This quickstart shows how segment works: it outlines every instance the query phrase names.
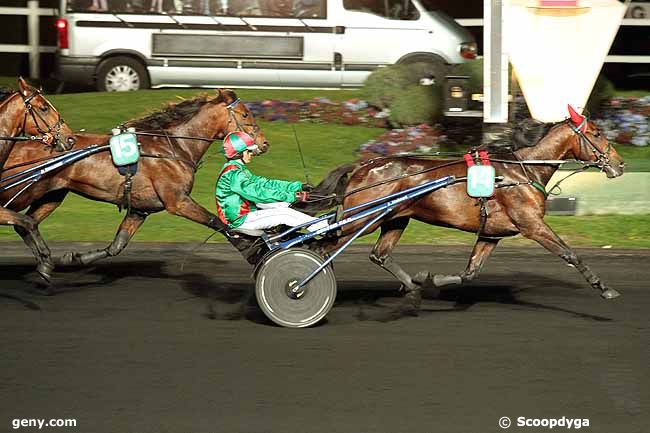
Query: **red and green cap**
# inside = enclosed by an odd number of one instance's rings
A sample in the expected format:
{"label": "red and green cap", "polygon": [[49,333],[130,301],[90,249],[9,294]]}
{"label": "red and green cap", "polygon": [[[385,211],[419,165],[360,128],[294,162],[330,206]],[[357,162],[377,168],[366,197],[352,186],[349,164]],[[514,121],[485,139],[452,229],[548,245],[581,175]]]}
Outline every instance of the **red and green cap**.
{"label": "red and green cap", "polygon": [[258,146],[254,144],[254,141],[252,137],[246,133],[241,131],[229,133],[224,139],[223,144],[223,152],[228,159],[233,159],[248,149],[253,152],[258,152]]}

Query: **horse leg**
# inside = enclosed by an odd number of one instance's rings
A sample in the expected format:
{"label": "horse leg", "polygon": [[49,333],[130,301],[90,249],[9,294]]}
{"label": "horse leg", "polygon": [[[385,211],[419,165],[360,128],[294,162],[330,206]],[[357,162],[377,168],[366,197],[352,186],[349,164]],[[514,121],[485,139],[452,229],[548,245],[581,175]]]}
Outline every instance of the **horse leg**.
{"label": "horse leg", "polygon": [[170,213],[174,215],[180,216],[210,228],[217,231],[223,232],[226,228],[224,224],[219,220],[217,216],[210,212],[191,198],[189,195],[183,194],[180,196],[175,196],[172,198],[167,198],[163,197],[163,202],[166,210]]}
{"label": "horse leg", "polygon": [[576,268],[593,288],[601,291],[601,297],[605,299],[613,299],[620,295],[617,291],[606,286],[597,275],[593,273],[560,237],[542,220],[538,220],[531,224],[524,224],[518,223],[517,225],[522,234],[526,237],[537,242],[549,251],[559,256],[571,266]]}
{"label": "horse leg", "polygon": [[390,273],[398,280],[402,283],[403,288],[409,291],[418,289],[417,284],[413,282],[411,276],[407,273],[395,262],[390,253],[399,240],[408,223],[408,219],[404,218],[400,218],[385,223],[381,225],[381,233],[369,257],[371,261]]}
{"label": "horse leg", "polygon": [[399,240],[409,221],[408,218],[398,218],[381,224],[381,233],[369,257],[371,261],[390,273],[398,280],[402,283],[402,287],[406,293],[405,298],[410,308],[411,312],[415,312],[419,309],[421,302],[421,288],[406,271],[405,272],[392,257],[390,253]]}
{"label": "horse leg", "polygon": [[20,235],[24,242],[32,251],[38,261],[37,272],[48,284],[51,280],[51,273],[55,267],[51,257],[51,252],[41,235],[38,229],[38,225],[60,206],[68,191],[64,190],[59,190],[48,194],[32,204],[26,214],[33,219],[36,225],[32,231],[30,231],[18,225],[14,226],[14,230]]}
{"label": "horse leg", "polygon": [[37,271],[42,278],[49,284],[51,280],[51,273],[53,269],[53,265],[45,260],[50,255],[50,251],[38,230],[37,225],[33,218],[27,215],[23,215],[8,209],[0,207],[0,224],[13,226],[15,230],[19,230],[31,236],[32,242],[27,244],[31,249],[38,263],[37,267]]}
{"label": "horse leg", "polygon": [[464,272],[456,275],[446,275],[436,274],[433,278],[433,282],[436,287],[440,287],[452,284],[462,284],[460,283],[471,281],[477,278],[483,266],[492,252],[498,244],[499,239],[495,239],[479,237],[473,248],[469,262]]}
{"label": "horse leg", "polygon": [[169,213],[180,216],[200,224],[224,234],[226,238],[242,255],[250,264],[256,265],[261,258],[261,245],[258,241],[259,239],[231,231],[228,227],[221,222],[217,216],[213,214],[197,203],[189,195],[184,195],[180,197],[175,196],[171,199],[162,199],[166,209]]}
{"label": "horse leg", "polygon": [[147,215],[136,210],[132,210],[131,212],[127,213],[119,227],[115,237],[111,244],[106,248],[99,250],[91,251],[84,253],[69,252],[63,255],[60,261],[61,265],[88,265],[96,261],[109,257],[116,256],[121,253],[144,222]]}

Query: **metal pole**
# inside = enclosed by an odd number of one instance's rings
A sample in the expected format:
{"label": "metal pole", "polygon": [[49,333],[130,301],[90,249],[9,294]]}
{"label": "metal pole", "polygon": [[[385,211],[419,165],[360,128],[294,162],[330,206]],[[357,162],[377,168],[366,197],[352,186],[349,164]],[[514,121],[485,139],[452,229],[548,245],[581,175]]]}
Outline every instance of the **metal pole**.
{"label": "metal pole", "polygon": [[503,48],[503,6],[504,0],[484,0],[484,108],[484,123],[506,123],[508,119],[508,57]]}
{"label": "metal pole", "polygon": [[28,28],[29,62],[30,77],[36,79],[40,78],[40,55],[39,50],[40,40],[39,17],[39,0],[28,0],[27,2],[28,16],[27,14]]}

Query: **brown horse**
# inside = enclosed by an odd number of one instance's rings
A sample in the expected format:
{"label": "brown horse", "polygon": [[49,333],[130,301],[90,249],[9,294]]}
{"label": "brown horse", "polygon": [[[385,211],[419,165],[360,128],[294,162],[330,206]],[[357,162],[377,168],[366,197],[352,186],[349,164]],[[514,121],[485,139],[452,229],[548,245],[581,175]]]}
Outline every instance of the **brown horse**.
{"label": "brown horse", "polygon": [[[224,137],[227,133],[242,130],[251,135],[262,152],[266,151],[269,145],[256,123],[252,114],[232,90],[219,90],[214,98],[204,96],[182,102],[140,119],[127,122],[125,126],[136,128],[136,132],[150,135],[139,135],[141,157],[137,173],[131,177],[130,195],[126,189],[127,178],[121,175],[113,163],[109,152],[103,152],[92,155],[40,180],[10,205],[12,209],[21,210],[31,206],[27,212],[38,224],[49,216],[61,203],[69,190],[91,199],[115,204],[128,209],[112,243],[105,249],[83,253],[67,253],[62,260],[63,265],[85,265],[106,257],[117,255],[123,250],[149,214],[164,210],[219,231],[226,231],[224,226],[217,217],[193,200],[190,195],[199,163],[213,141]],[[18,170],[15,166],[37,159],[46,154],[37,143],[29,143],[14,150],[7,164],[9,168],[8,173]],[[76,134],[76,150],[95,144],[106,143],[109,137],[105,135]],[[241,239],[236,237],[230,240],[237,246]],[[28,244],[31,240],[23,236]]]}
{"label": "brown horse", "polygon": [[[514,151],[499,162],[493,162],[497,176],[504,176],[492,197],[485,201],[487,216],[482,223],[480,202],[466,193],[466,183],[458,183],[405,203],[370,228],[367,234],[381,227],[381,234],[370,256],[370,260],[389,272],[401,282],[412,305],[418,307],[421,297],[421,285],[428,273],[419,274],[419,278],[410,277],[391,257],[391,252],[411,218],[434,225],[444,226],[479,234],[466,270],[458,275],[434,275],[432,281],[436,286],[461,283],[475,279],[491,253],[501,239],[519,234],[535,241],[579,270],[592,287],[599,290],[603,298],[610,299],[619,295],[616,291],[607,287],[544,221],[546,193],[542,191],[558,167],[557,163],[542,161],[574,158],[597,166],[610,178],[623,175],[624,162],[594,124],[586,121],[579,128],[570,121],[555,124],[537,144]],[[323,183],[328,187],[316,187],[318,193],[327,194],[347,183],[342,207],[347,208],[418,185],[430,180],[450,175],[461,178],[467,175],[466,161],[446,161],[405,157],[378,158],[349,169],[336,170]],[[368,220],[362,220],[344,228],[340,238],[328,240],[318,246],[325,252],[331,251],[343,243]],[[345,171],[352,173],[348,182],[345,178]],[[536,160],[542,164],[534,164],[531,160]]]}
{"label": "brown horse", "polygon": [[[18,139],[23,134],[38,137],[38,141],[31,145],[38,148],[36,152],[41,154],[50,153],[55,150],[62,151],[74,144],[73,133],[51,103],[42,95],[40,91],[28,85],[21,77],[18,81],[19,91],[0,95],[0,168],[3,167]],[[50,251],[38,231],[37,224],[31,217],[20,214],[5,207],[5,203],[10,200],[10,196],[0,199],[0,225],[12,225],[25,238],[30,240],[29,244],[38,262],[37,270],[47,281],[53,266],[49,260]],[[19,141],[18,148],[25,142]]]}

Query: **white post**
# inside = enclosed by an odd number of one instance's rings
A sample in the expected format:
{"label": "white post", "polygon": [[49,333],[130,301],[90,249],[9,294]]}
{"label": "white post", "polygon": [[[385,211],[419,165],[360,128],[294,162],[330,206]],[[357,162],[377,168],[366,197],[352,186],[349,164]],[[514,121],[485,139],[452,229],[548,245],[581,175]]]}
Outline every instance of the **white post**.
{"label": "white post", "polygon": [[30,78],[38,79],[40,75],[40,60],[39,47],[40,43],[39,14],[39,0],[28,0],[27,2],[28,16],[27,14],[28,30],[29,60],[30,74]]}
{"label": "white post", "polygon": [[503,6],[504,0],[484,0],[484,70],[484,123],[506,123],[508,119],[508,57],[503,48]]}

